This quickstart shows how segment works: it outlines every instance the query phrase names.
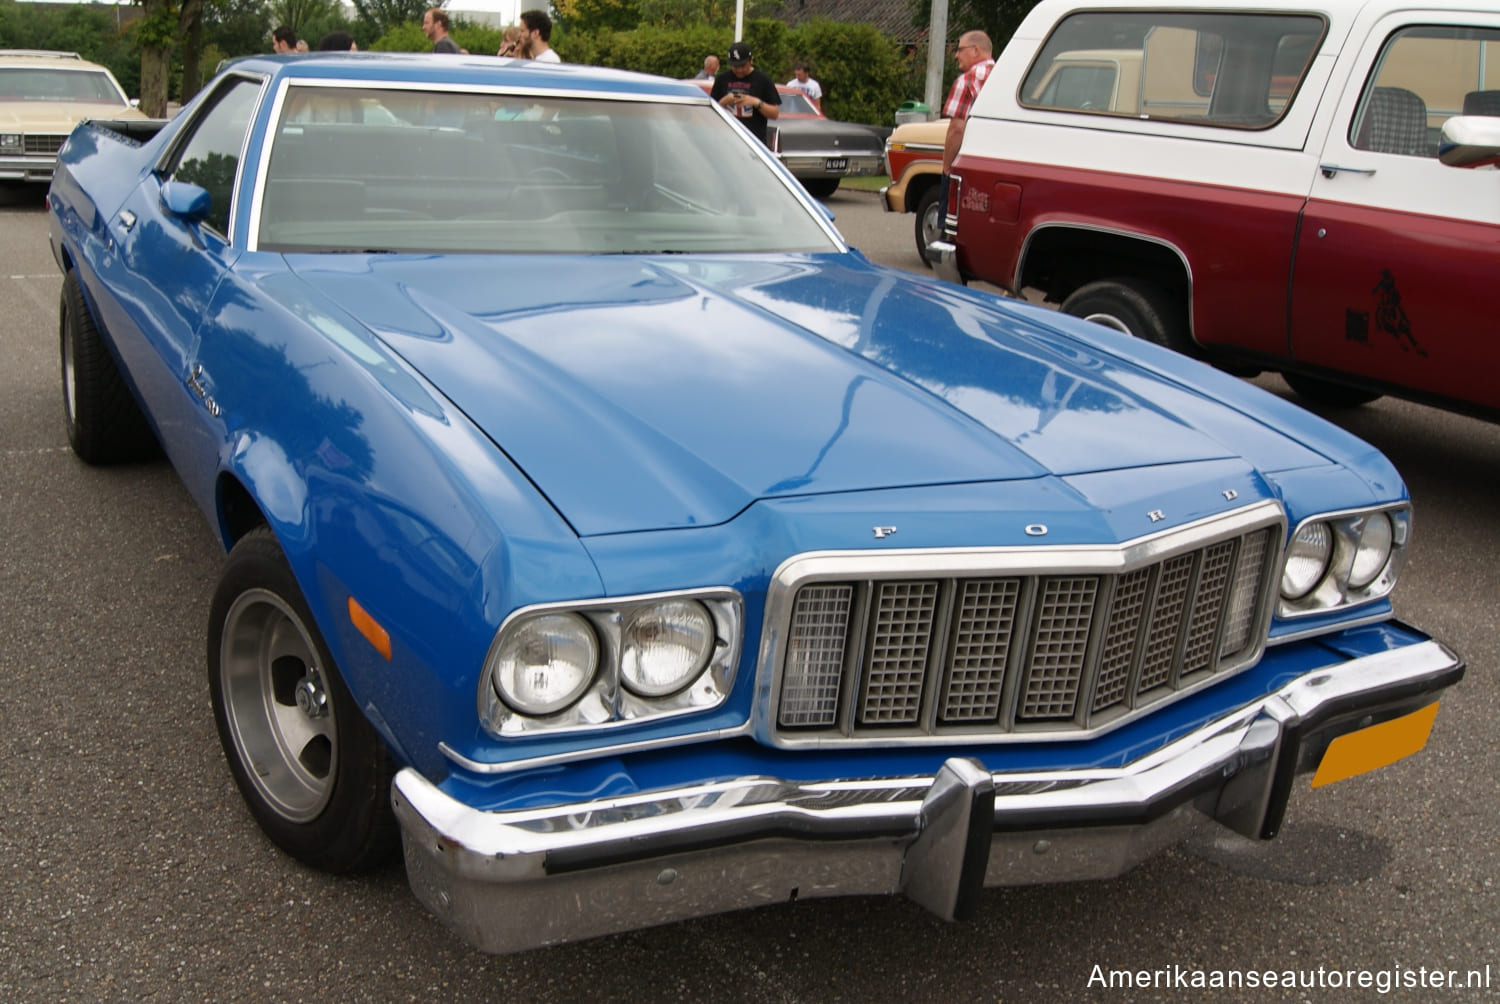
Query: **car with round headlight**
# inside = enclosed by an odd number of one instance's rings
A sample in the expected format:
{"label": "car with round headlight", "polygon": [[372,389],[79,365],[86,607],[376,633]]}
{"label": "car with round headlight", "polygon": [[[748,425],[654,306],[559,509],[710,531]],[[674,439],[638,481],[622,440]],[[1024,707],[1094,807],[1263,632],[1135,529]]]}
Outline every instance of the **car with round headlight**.
{"label": "car with round headlight", "polygon": [[480,950],[508,952],[801,897],[903,893],[945,919],[968,915],[987,886],[1112,876],[1203,827],[1270,838],[1299,789],[1371,770],[1420,749],[1463,662],[1440,642],[1394,616],[1392,592],[1413,545],[1413,505],[1393,465],[1351,435],[1223,372],[1085,321],[870,263],[778,160],[693,84],[573,65],[422,55],[333,54],[235,61],[169,122],[90,122],[68,139],[48,195],[51,242],[63,276],[59,328],[63,396],[71,449],[93,465],[166,453],[228,554],[208,608],[206,687],[227,765],[253,819],[279,848],[314,867],[347,873],[402,850],[412,890],[447,925]]}

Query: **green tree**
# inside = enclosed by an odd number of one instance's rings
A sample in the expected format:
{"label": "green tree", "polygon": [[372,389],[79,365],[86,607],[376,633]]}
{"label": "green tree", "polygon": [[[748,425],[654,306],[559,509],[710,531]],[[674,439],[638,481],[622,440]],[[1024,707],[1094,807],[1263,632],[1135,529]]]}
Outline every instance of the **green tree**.
{"label": "green tree", "polygon": [[414,22],[420,25],[424,12],[431,7],[444,7],[446,0],[435,2],[428,0],[352,0],[361,20],[378,36],[384,35],[396,27]]}
{"label": "green tree", "polygon": [[[273,0],[269,7],[269,24],[268,31],[282,25],[290,27],[298,37],[308,40],[311,46],[315,46],[318,39],[328,32],[335,30],[348,30],[348,22],[342,12],[342,7],[338,0]],[[269,47],[268,39],[264,44]]]}
{"label": "green tree", "polygon": [[27,48],[72,51],[111,70],[129,96],[139,93],[139,62],[118,8],[101,4],[74,4],[63,7],[50,7],[31,4],[21,5],[14,0],[0,0],[0,48]]}
{"label": "green tree", "polygon": [[269,50],[268,34],[271,28],[271,9],[261,0],[205,0],[203,19],[204,34],[203,39],[205,47],[212,45],[221,57],[235,57]]}
{"label": "green tree", "polygon": [[[1009,40],[1021,22],[1040,0],[951,0],[948,16],[948,42],[954,42],[965,30],[984,30],[991,39],[997,55]],[[931,0],[911,0],[910,8],[914,25],[926,29],[930,24]]]}
{"label": "green tree", "polygon": [[[203,0],[144,0],[143,16],[133,24],[134,36],[141,55],[140,100],[142,112],[153,117],[165,117],[171,90],[172,60],[179,39],[194,37],[202,12]],[[199,47],[192,45],[183,45],[183,77],[190,81],[193,92],[197,90]]]}
{"label": "green tree", "polygon": [[[644,27],[679,28],[706,25],[733,29],[736,11],[736,0],[554,0],[553,6],[559,23],[576,32],[603,30],[629,31]],[[745,14],[746,20],[772,18],[783,9],[785,0],[746,0]]]}

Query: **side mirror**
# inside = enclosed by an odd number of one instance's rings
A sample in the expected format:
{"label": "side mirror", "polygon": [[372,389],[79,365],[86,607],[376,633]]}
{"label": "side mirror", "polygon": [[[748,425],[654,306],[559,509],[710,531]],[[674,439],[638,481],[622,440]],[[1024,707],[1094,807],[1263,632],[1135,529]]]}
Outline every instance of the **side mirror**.
{"label": "side mirror", "polygon": [[1450,118],[1442,125],[1438,159],[1445,165],[1457,167],[1472,167],[1500,163],[1500,117],[1464,115]]}
{"label": "side mirror", "polygon": [[198,223],[206,218],[211,209],[212,197],[207,190],[197,185],[180,181],[167,181],[162,186],[160,192],[161,204],[167,213],[189,223]]}

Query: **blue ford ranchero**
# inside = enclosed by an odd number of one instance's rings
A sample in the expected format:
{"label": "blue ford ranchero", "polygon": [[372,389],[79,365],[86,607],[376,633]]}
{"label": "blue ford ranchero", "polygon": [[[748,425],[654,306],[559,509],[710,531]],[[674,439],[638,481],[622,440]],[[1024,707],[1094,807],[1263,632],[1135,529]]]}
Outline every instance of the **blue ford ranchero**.
{"label": "blue ford ranchero", "polygon": [[371,866],[402,846],[412,887],[425,905],[475,947],[506,952],[793,898],[900,892],[950,919],[971,911],[985,886],[1110,876],[1205,825],[1272,837],[1293,791],[1378,767],[1424,745],[1440,693],[1464,672],[1451,650],[1393,617],[1390,595],[1411,544],[1412,508],[1398,472],[1368,445],[1249,384],[1105,328],[868,262],[773,157],[692,84],[595,69],[483,58],[338,54],[234,62],[172,121],[85,123],[66,143],[49,195],[53,249],[64,276],[59,335],[70,444],[85,462],[110,464],[165,451],[228,550],[207,630],[208,691],[228,764],[255,820],[290,855],[333,872]]}

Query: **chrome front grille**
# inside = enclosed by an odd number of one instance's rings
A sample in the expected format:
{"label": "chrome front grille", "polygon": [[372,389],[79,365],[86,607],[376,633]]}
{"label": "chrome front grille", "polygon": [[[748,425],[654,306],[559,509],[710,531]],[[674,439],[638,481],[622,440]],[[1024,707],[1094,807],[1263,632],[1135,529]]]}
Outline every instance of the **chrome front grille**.
{"label": "chrome front grille", "polygon": [[68,136],[61,134],[27,134],[24,138],[24,153],[29,154],[57,154]]}
{"label": "chrome front grille", "polygon": [[768,624],[774,633],[769,655],[774,703],[767,724],[781,744],[971,736],[976,741],[1047,737],[1069,738],[1113,724],[1258,661],[1275,599],[1274,578],[1284,527],[1278,506],[1267,503],[1167,534],[1108,548],[1001,548],[969,551],[893,552],[807,556],[784,565],[768,596]]}

